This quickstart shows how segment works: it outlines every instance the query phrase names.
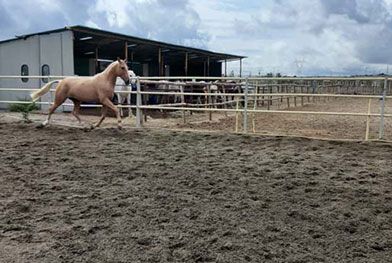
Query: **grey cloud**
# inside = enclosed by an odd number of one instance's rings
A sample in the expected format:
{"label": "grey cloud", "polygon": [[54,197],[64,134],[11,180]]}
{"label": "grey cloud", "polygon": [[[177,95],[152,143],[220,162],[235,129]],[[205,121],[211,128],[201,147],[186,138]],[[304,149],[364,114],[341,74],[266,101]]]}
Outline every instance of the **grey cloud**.
{"label": "grey cloud", "polygon": [[123,2],[123,10],[126,21],[121,25],[109,23],[109,17],[119,19],[118,14],[115,10],[100,10],[96,8],[98,1],[78,1],[74,0],[64,1],[55,1],[51,2],[60,6],[60,8],[53,10],[48,10],[44,4],[37,4],[37,1],[28,0],[14,1],[0,0],[0,24],[2,29],[0,33],[0,39],[12,38],[16,34],[23,34],[59,28],[69,25],[82,24],[80,25],[95,24],[101,28],[137,36],[181,44],[185,44],[197,47],[206,48],[209,37],[208,35],[199,31],[200,22],[200,18],[197,12],[189,5],[188,1],[178,0],[162,0],[136,1],[130,0]]}
{"label": "grey cloud", "polygon": [[14,37],[15,35],[19,35],[58,28],[65,27],[63,26],[82,23],[83,24],[87,15],[87,8],[85,3],[81,1],[67,1],[61,2],[62,9],[55,10],[48,10],[47,6],[43,3],[40,4],[35,1],[28,0],[22,1],[14,1],[0,0],[0,22],[1,28],[0,35],[0,39],[5,39]]}
{"label": "grey cloud", "polygon": [[325,8],[327,14],[329,15],[333,14],[346,15],[351,19],[352,19],[360,23],[368,23],[370,19],[359,12],[358,13],[358,8],[357,1],[355,0],[322,0],[321,2]]}
{"label": "grey cloud", "polygon": [[180,44],[185,44],[203,48],[207,47],[208,35],[201,33],[199,29],[201,21],[198,13],[189,6],[188,1],[172,0],[154,0],[156,1],[135,2],[131,5],[126,5],[127,20],[125,26],[114,25],[111,28],[109,22],[103,18],[113,15],[107,10],[99,10],[95,8],[90,8],[89,12],[91,21],[105,28],[109,28],[133,35]]}
{"label": "grey cloud", "polygon": [[[392,42],[392,19],[390,10],[388,10],[384,1],[358,0],[357,1],[344,1],[346,2],[350,2],[350,8],[343,8],[349,18],[354,19],[357,23],[354,28],[348,23],[345,25],[339,25],[340,30],[344,31],[348,41],[353,41],[358,59],[364,63],[381,64],[392,63],[392,51],[389,44]],[[351,3],[352,2],[356,2],[355,5]]]}
{"label": "grey cloud", "polygon": [[[356,60],[364,63],[379,64],[392,63],[392,50],[389,45],[392,41],[392,15],[384,0],[322,0],[314,1],[294,0],[289,3],[279,0],[274,0],[271,8],[272,18],[266,20],[256,16],[245,19],[239,19],[233,20],[233,30],[243,39],[286,41],[288,43],[296,42],[297,47],[291,47],[289,52],[295,56],[311,56],[322,57],[331,52],[340,53],[338,44],[333,44],[330,38],[331,43],[321,42],[328,41],[328,36],[339,37],[338,42],[350,44],[354,51],[355,58],[347,58],[352,61]],[[312,44],[302,41],[303,34],[314,40]],[[311,9],[314,13],[305,11]],[[312,47],[315,43],[320,46]]]}

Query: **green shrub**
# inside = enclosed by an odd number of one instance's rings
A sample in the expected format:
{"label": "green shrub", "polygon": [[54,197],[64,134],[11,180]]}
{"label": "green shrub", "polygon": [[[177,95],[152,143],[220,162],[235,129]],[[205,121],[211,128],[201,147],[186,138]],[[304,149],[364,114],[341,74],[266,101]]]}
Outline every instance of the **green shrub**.
{"label": "green shrub", "polygon": [[37,105],[33,102],[29,103],[16,103],[12,104],[9,106],[9,110],[12,112],[20,112],[22,115],[24,121],[27,122],[31,122],[31,120],[29,118],[29,113],[35,110],[39,110],[38,109]]}

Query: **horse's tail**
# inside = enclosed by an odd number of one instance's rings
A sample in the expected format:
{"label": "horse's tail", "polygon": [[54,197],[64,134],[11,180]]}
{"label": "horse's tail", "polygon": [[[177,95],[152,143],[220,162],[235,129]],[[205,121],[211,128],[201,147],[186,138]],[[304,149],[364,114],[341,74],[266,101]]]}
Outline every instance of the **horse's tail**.
{"label": "horse's tail", "polygon": [[53,81],[52,81],[43,86],[42,88],[34,92],[30,95],[33,101],[34,102],[40,98],[40,97],[49,92],[51,87],[54,83],[57,83],[61,80],[55,80]]}

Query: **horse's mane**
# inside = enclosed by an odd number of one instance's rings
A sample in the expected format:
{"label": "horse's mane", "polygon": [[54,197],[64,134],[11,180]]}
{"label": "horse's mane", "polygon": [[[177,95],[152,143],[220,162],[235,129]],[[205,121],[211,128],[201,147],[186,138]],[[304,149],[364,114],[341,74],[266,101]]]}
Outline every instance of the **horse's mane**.
{"label": "horse's mane", "polygon": [[110,64],[109,65],[103,72],[109,72],[114,66],[118,64],[118,61],[114,61]]}

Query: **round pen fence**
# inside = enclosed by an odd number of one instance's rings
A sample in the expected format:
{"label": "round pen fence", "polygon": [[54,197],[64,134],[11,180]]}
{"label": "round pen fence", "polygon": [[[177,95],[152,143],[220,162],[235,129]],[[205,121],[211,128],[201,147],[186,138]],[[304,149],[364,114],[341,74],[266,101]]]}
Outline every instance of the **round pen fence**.
{"label": "round pen fence", "polygon": [[[135,127],[139,128],[146,127],[146,114],[150,111],[180,112],[182,116],[181,124],[185,124],[191,121],[190,114],[198,112],[207,114],[206,122],[213,120],[213,114],[222,114],[226,117],[232,118],[232,131],[246,133],[260,133],[268,123],[258,119],[262,116],[297,116],[292,121],[301,120],[301,116],[324,117],[332,116],[336,117],[343,116],[354,118],[361,118],[365,121],[361,138],[365,140],[374,139],[392,139],[385,136],[386,124],[388,118],[392,117],[391,106],[385,103],[392,97],[390,79],[381,77],[354,78],[352,77],[308,78],[228,78],[204,77],[138,77],[135,90],[114,90],[119,99],[124,96],[133,96],[133,103],[122,104],[121,100],[116,107],[136,112]],[[28,94],[38,89],[39,84],[33,88],[18,88],[18,80],[25,76],[0,76],[0,105],[21,104],[29,104],[29,101],[3,99],[2,94]],[[43,77],[49,80],[61,79],[67,76],[28,76],[29,79],[39,82]],[[48,96],[35,103],[39,105],[52,105],[54,89]],[[378,135],[370,136],[371,125],[375,125],[375,119],[378,124],[377,132],[372,131]],[[86,108],[97,108],[102,106],[95,104],[81,104]],[[351,111],[343,108],[349,103],[354,103]],[[280,123],[280,117],[275,117],[273,123]],[[64,106],[73,107],[72,103],[65,103]],[[335,108],[322,106],[334,104]],[[151,98],[156,98],[155,103],[151,103]],[[347,132],[350,133],[350,127],[348,123]],[[313,137],[310,133],[306,137]],[[271,130],[276,134],[280,132]]]}

